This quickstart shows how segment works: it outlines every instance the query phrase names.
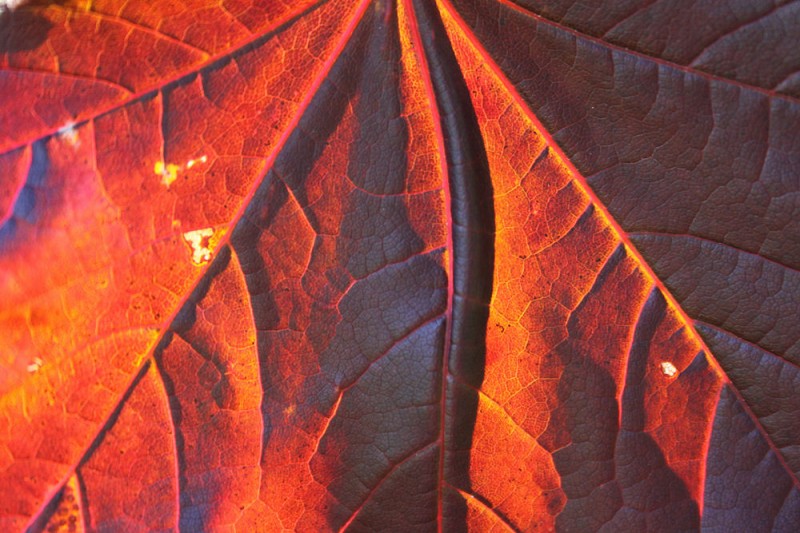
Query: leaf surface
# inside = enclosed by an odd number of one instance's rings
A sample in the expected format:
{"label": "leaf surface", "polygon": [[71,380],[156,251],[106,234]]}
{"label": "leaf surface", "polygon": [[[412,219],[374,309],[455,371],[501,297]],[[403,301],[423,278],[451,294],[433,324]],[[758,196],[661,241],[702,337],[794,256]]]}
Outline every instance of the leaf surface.
{"label": "leaf surface", "polygon": [[800,146],[797,134],[798,3],[721,8],[680,1],[598,3],[592,9],[568,2],[490,0],[263,2],[109,2],[33,2],[0,14],[0,289],[0,417],[0,524],[3,530],[404,530],[546,531],[551,530],[794,530],[800,527],[800,405],[797,398],[800,308]]}

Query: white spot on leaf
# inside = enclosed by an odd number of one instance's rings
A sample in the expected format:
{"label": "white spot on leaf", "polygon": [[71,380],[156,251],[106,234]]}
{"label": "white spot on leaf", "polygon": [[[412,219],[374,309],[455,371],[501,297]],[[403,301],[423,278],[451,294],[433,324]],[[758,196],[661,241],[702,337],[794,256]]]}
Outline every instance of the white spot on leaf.
{"label": "white spot on leaf", "polygon": [[664,375],[668,377],[672,377],[676,375],[678,371],[676,367],[670,362],[662,362],[660,365],[661,370]]}
{"label": "white spot on leaf", "polygon": [[154,173],[161,177],[162,184],[169,188],[172,183],[175,182],[178,176],[178,172],[182,170],[188,170],[196,165],[207,162],[208,158],[205,154],[198,158],[189,160],[186,164],[182,166],[162,161],[157,161],[154,165]]}
{"label": "white spot on leaf", "polygon": [[177,165],[171,164],[166,164],[162,161],[157,161],[154,166],[154,173],[161,176],[162,184],[169,188],[172,183],[177,179],[177,172],[179,168]]}
{"label": "white spot on leaf", "polygon": [[28,365],[27,366],[27,370],[29,373],[33,373],[37,372],[42,366],[43,364],[42,358],[41,360],[39,357],[35,357],[37,358],[34,358],[33,362]]}
{"label": "white spot on leaf", "polygon": [[74,122],[69,122],[59,129],[57,133],[59,137],[65,139],[71,146],[78,147],[80,146],[80,141],[77,133],[76,126]]}
{"label": "white spot on leaf", "polygon": [[208,159],[206,155],[204,155],[196,159],[190,159],[187,163],[185,168],[190,169],[197,164],[202,163],[206,163]]}
{"label": "white spot on leaf", "polygon": [[183,237],[192,249],[192,260],[194,264],[201,265],[209,261],[211,257],[212,251],[210,248],[210,240],[214,233],[213,228],[204,228],[183,233]]}

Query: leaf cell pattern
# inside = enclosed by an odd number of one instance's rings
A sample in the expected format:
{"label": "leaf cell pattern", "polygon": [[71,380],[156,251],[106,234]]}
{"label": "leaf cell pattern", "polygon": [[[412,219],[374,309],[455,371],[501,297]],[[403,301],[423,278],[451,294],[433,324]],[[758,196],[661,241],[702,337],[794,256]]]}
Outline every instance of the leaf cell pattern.
{"label": "leaf cell pattern", "polygon": [[0,13],[0,419],[0,530],[484,531],[709,530],[795,531],[800,527],[798,389],[800,286],[800,138],[797,134],[800,3],[753,2],[732,8],[679,0],[599,2],[593,7],[564,0],[335,0],[286,3],[249,0],[158,3],[74,0],[23,5]]}

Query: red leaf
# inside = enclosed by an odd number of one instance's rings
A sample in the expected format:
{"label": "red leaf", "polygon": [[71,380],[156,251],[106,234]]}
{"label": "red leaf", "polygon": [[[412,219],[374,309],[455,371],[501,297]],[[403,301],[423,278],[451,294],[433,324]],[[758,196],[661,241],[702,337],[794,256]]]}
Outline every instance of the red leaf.
{"label": "red leaf", "polygon": [[798,113],[798,4],[730,7],[681,2],[576,4],[533,0],[379,0],[310,2],[129,2],[75,1],[8,6],[0,15],[0,365],[0,529],[5,530],[324,530],[795,530],[800,528],[800,404],[795,398],[800,360],[800,211]]}

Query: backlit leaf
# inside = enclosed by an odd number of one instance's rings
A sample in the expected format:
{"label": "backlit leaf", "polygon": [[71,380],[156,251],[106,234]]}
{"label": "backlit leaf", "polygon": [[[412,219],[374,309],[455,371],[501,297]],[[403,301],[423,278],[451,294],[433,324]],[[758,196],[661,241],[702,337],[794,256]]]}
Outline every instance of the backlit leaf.
{"label": "backlit leaf", "polygon": [[800,3],[594,2],[519,0],[198,1],[36,0],[4,4],[0,17],[0,530],[67,531],[231,530],[562,531],[800,530],[800,328],[800,76]]}

